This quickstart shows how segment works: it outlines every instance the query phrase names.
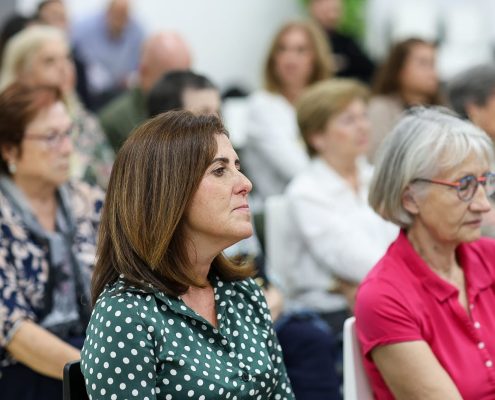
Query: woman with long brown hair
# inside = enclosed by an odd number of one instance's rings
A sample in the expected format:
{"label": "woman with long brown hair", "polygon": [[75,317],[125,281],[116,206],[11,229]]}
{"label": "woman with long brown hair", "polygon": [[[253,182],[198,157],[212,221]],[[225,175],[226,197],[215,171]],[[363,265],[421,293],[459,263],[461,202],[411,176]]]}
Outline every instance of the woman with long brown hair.
{"label": "woman with long brown hair", "polygon": [[368,156],[373,161],[377,150],[386,135],[390,132],[404,110],[412,106],[423,105],[438,105],[442,103],[439,81],[436,70],[436,48],[434,44],[418,38],[411,38],[395,44],[392,48],[386,60],[379,69],[373,83],[373,96],[369,105],[369,115],[371,123],[371,138]]}
{"label": "woman with long brown hair", "polygon": [[93,398],[186,398],[236,398],[294,399],[282,360],[280,347],[274,334],[269,311],[260,289],[251,278],[252,268],[232,265],[221,252],[234,243],[253,234],[247,197],[252,185],[240,171],[240,162],[218,117],[211,115],[197,116],[185,111],[172,111],[157,116],[137,128],[119,152],[110,179],[102,220],[97,262],[92,283],[94,309],[82,355],[82,368],[88,392]]}

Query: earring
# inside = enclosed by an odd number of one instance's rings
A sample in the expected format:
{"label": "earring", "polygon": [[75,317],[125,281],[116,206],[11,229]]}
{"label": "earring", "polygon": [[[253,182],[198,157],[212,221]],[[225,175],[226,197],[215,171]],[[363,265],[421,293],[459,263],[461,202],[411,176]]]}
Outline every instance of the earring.
{"label": "earring", "polygon": [[16,169],[17,169],[15,164],[13,163],[9,163],[8,165],[8,169],[10,173],[10,174],[14,175],[16,171]]}

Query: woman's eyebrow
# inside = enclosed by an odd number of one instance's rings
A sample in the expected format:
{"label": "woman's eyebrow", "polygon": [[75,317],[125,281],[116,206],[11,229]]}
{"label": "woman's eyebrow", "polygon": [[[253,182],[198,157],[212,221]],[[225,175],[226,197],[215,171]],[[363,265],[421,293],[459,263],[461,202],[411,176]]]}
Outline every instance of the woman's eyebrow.
{"label": "woman's eyebrow", "polygon": [[219,162],[227,164],[229,163],[229,159],[226,157],[216,157],[218,158],[214,158],[211,162],[211,164],[214,164],[215,162]]}
{"label": "woman's eyebrow", "polygon": [[[212,164],[214,164],[216,162],[220,162],[226,164],[228,164],[230,160],[226,157],[216,157],[218,158],[213,159],[211,163]],[[236,166],[240,165],[240,161],[237,157],[234,161],[234,163]]]}

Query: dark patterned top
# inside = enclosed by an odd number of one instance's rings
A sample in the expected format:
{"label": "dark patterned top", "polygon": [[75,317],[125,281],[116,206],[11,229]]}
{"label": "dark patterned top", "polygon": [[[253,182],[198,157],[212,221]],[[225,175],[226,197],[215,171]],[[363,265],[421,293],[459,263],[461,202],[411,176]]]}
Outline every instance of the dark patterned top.
{"label": "dark patterned top", "polygon": [[[13,361],[5,350],[5,347],[15,332],[21,321],[28,320],[40,323],[45,304],[45,297],[49,275],[53,272],[50,268],[50,257],[47,244],[39,242],[26,228],[19,215],[13,210],[12,206],[2,192],[0,192],[0,346],[0,366],[11,365]],[[79,264],[85,267],[82,273],[85,280],[89,282],[95,258],[96,246],[96,236],[104,194],[99,188],[90,186],[81,182],[73,182],[68,185],[68,191],[75,223],[73,250],[79,260]]]}

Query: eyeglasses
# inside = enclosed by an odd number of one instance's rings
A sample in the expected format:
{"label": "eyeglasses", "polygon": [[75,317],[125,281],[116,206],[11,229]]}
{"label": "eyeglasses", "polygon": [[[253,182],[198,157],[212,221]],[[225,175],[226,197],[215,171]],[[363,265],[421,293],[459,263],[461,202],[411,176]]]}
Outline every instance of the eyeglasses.
{"label": "eyeglasses", "polygon": [[72,124],[69,128],[64,131],[60,132],[51,131],[45,134],[36,135],[32,135],[26,134],[23,139],[29,140],[33,140],[42,141],[46,143],[47,147],[53,150],[58,149],[64,140],[65,139],[71,136],[73,129]]}
{"label": "eyeglasses", "polygon": [[474,196],[480,183],[484,187],[486,195],[489,197],[495,193],[495,173],[488,172],[479,177],[476,177],[472,175],[468,175],[455,182],[448,182],[440,180],[433,180],[422,178],[415,179],[411,182],[422,182],[442,185],[454,188],[456,189],[458,198],[462,201],[469,202]]}

